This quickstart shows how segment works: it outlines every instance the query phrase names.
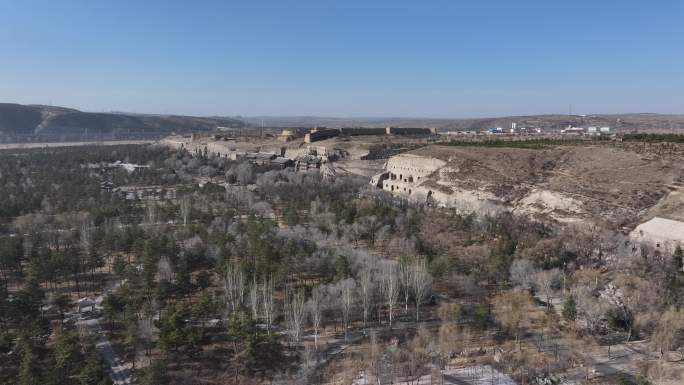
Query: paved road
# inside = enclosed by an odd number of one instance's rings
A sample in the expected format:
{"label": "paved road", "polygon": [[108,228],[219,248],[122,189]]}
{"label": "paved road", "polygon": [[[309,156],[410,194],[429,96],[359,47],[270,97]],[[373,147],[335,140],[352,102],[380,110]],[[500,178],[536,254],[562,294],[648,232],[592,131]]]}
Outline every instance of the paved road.
{"label": "paved road", "polygon": [[[98,352],[102,357],[107,367],[107,371],[115,385],[132,385],[130,373],[121,359],[117,355],[102,328],[100,324],[102,317],[92,319],[78,320],[75,325],[89,334],[96,337],[96,348]],[[106,295],[123,284],[121,280],[115,284],[95,299],[95,308],[101,315],[102,309],[101,305],[105,295]]]}
{"label": "paved road", "polygon": [[131,385],[130,373],[116,353],[101,327],[100,322],[103,318],[96,318],[88,320],[78,321],[77,325],[83,326],[85,331],[89,334],[96,337],[96,348],[98,352],[102,357],[107,367],[107,371],[115,385]]}

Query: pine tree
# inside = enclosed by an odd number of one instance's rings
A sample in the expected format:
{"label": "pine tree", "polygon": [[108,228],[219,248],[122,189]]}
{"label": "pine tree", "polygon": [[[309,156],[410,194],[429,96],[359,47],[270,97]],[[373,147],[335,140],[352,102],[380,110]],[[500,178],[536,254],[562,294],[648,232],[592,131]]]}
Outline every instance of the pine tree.
{"label": "pine tree", "polygon": [[568,321],[573,321],[573,323],[576,319],[577,312],[576,307],[576,303],[573,296],[569,296],[564,303],[562,311],[563,318]]}
{"label": "pine tree", "polygon": [[347,278],[350,274],[350,268],[349,263],[346,258],[342,255],[338,255],[335,261],[335,280],[341,280]]}
{"label": "pine tree", "polygon": [[154,360],[146,370],[141,380],[141,385],[168,385],[170,382],[170,378],[168,374],[168,371],[166,362],[162,360]]}
{"label": "pine tree", "polygon": [[673,269],[681,274],[684,267],[684,252],[681,247],[681,246],[678,245],[673,255]]}
{"label": "pine tree", "polygon": [[681,298],[682,289],[684,289],[684,271],[682,271],[684,264],[684,252],[680,246],[677,247],[672,257],[671,266],[666,275],[666,289],[665,298],[666,304],[674,306],[679,306],[682,299]]}
{"label": "pine tree", "polygon": [[83,359],[80,348],[80,342],[77,334],[63,329],[58,329],[54,351],[56,367],[62,378],[69,378]]}
{"label": "pine tree", "polygon": [[94,345],[90,345],[85,353],[85,362],[78,375],[79,385],[111,385],[112,383],[111,379],[105,373],[102,359],[95,349]]}
{"label": "pine tree", "polygon": [[21,337],[19,344],[21,352],[21,358],[19,376],[19,385],[41,385],[43,382],[41,378],[41,366],[37,355],[31,341],[26,337]]}

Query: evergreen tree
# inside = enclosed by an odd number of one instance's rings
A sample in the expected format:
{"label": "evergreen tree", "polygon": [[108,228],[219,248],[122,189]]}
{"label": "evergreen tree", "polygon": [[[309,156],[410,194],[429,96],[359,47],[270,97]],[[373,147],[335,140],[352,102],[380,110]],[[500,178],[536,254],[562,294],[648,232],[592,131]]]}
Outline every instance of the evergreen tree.
{"label": "evergreen tree", "polygon": [[113,264],[113,270],[115,274],[121,278],[124,276],[126,269],[126,263],[123,257],[119,255],[115,257]]}
{"label": "evergreen tree", "polygon": [[55,365],[62,379],[65,379],[69,377],[74,373],[76,368],[81,362],[83,357],[81,353],[80,341],[78,335],[74,332],[62,329],[58,329],[56,336],[56,340],[54,348]]}
{"label": "evergreen tree", "polygon": [[21,359],[19,373],[19,385],[42,385],[43,383],[41,376],[42,370],[38,356],[32,343],[28,337],[25,336],[20,339],[19,345],[21,352]]}
{"label": "evergreen tree", "polygon": [[289,226],[294,226],[300,223],[300,218],[299,213],[296,207],[292,204],[288,204],[285,208],[283,212],[283,218],[285,223]]}
{"label": "evergreen tree", "polygon": [[232,344],[233,352],[233,359],[239,372],[241,368],[245,369],[250,373],[266,368],[271,369],[275,369],[283,360],[282,347],[275,334],[267,335],[257,328],[255,322],[251,317],[250,313],[241,310],[233,313],[227,326],[228,338]]}
{"label": "evergreen tree", "polygon": [[112,381],[105,372],[102,359],[95,349],[94,345],[89,345],[85,353],[85,361],[78,375],[79,385],[111,385]]}
{"label": "evergreen tree", "polygon": [[681,304],[682,298],[681,298],[684,287],[684,271],[682,270],[684,266],[684,252],[680,246],[677,247],[672,257],[670,270],[669,268],[666,275],[666,287],[665,300],[666,304],[679,307]]}
{"label": "evergreen tree", "polygon": [[145,371],[143,376],[141,380],[141,385],[168,385],[170,382],[170,378],[168,374],[168,370],[166,362],[162,360],[154,360],[150,365]]}
{"label": "evergreen tree", "polygon": [[338,255],[335,261],[335,279],[340,280],[345,279],[350,276],[351,272],[350,266],[348,261],[344,255]]}
{"label": "evergreen tree", "polygon": [[577,311],[576,307],[576,303],[573,296],[569,296],[566,300],[563,305],[562,311],[562,315],[565,320],[574,322],[576,319]]}

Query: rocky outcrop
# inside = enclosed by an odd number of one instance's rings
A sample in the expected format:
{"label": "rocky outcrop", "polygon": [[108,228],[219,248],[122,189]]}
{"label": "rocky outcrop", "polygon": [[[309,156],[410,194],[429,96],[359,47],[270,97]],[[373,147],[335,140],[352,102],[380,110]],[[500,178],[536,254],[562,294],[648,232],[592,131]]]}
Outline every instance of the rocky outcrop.
{"label": "rocky outcrop", "polygon": [[416,202],[430,202],[436,205],[454,208],[463,212],[489,213],[506,210],[526,215],[548,218],[561,222],[591,222],[611,225],[615,227],[634,227],[653,207],[666,206],[662,202],[667,201],[667,207],[684,207],[671,202],[675,196],[681,197],[679,181],[684,174],[684,161],[675,157],[648,158],[632,152],[604,145],[588,146],[562,146],[539,149],[466,147],[439,146],[433,145],[398,155],[390,158],[383,173],[372,178],[372,184],[394,194]]}

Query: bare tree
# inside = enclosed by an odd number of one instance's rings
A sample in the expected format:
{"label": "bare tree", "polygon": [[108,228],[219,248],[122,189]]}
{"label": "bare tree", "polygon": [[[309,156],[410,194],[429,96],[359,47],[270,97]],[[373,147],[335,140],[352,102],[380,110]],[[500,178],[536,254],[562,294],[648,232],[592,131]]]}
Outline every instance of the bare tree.
{"label": "bare tree", "polygon": [[235,169],[236,178],[240,185],[245,186],[251,183],[254,179],[254,173],[253,168],[251,164],[247,162],[243,162],[238,165]]}
{"label": "bare tree", "polygon": [[188,217],[190,216],[192,208],[192,204],[191,197],[188,195],[184,195],[180,201],[180,211],[183,221],[183,225],[186,226],[187,224]]}
{"label": "bare tree", "polygon": [[244,275],[242,270],[238,264],[234,263],[229,263],[227,266],[224,281],[224,290],[231,312],[234,312],[244,302],[244,289],[245,291]]}
{"label": "bare tree", "polygon": [[163,281],[171,282],[175,275],[172,267],[168,257],[164,256],[160,258],[160,259],[157,265],[157,272],[160,280]]}
{"label": "bare tree", "polygon": [[394,308],[396,305],[399,295],[400,284],[399,279],[399,273],[397,265],[394,261],[388,261],[382,265],[382,270],[381,274],[382,278],[382,292],[386,303],[388,307],[389,326],[390,330],[392,328],[393,314]]}
{"label": "bare tree", "polygon": [[365,233],[367,231],[364,225],[364,224],[357,222],[353,222],[352,224],[347,227],[346,232],[351,237],[354,242],[354,247],[358,247],[358,242]]}
{"label": "bare tree", "polygon": [[340,301],[343,318],[344,328],[345,342],[348,338],[348,331],[350,320],[350,316],[354,306],[354,294],[356,283],[353,278],[350,278],[340,282]]}
{"label": "bare tree", "polygon": [[509,270],[510,274],[510,279],[512,283],[525,289],[531,289],[535,282],[534,277],[538,270],[529,259],[516,259],[511,265]]}
{"label": "bare tree", "polygon": [[493,309],[495,315],[507,332],[514,334],[517,343],[519,339],[521,329],[529,322],[529,314],[533,309],[533,305],[531,297],[527,290],[513,289],[512,290],[503,292],[494,297],[492,302],[494,306]]}
{"label": "bare tree", "polygon": [[91,258],[94,256],[93,251],[94,251],[93,236],[94,224],[91,218],[87,218],[81,223],[80,230],[80,243],[82,254],[82,262],[85,268],[90,271],[91,279],[91,290],[94,283],[95,283],[94,275],[94,271],[96,267],[96,262]]}
{"label": "bare tree", "polygon": [[317,351],[317,343],[320,326],[322,319],[323,310],[323,306],[322,302],[323,298],[322,288],[319,286],[312,289],[311,297],[308,302],[307,306],[310,317],[311,323],[314,330],[314,346]]}
{"label": "bare tree", "polygon": [[412,288],[412,273],[413,271],[409,259],[404,257],[399,260],[399,276],[404,298],[405,306],[405,314],[409,313],[408,312],[408,304]]}
{"label": "bare tree", "polygon": [[272,278],[264,279],[261,292],[262,296],[261,303],[263,307],[264,319],[265,317],[267,328],[267,332],[270,336],[270,328],[272,324],[274,317],[275,313],[274,288],[274,284]]}
{"label": "bare tree", "polygon": [[249,293],[248,297],[249,305],[252,311],[252,316],[255,321],[259,318],[259,312],[261,304],[261,297],[260,288],[255,278],[249,287]]}
{"label": "bare tree", "polygon": [[305,304],[304,293],[301,291],[291,291],[286,294],[285,313],[287,326],[290,332],[290,336],[295,343],[299,343],[305,314]]}
{"label": "bare tree", "polygon": [[152,341],[156,332],[152,316],[144,316],[139,319],[137,331],[138,331],[138,336],[142,341],[145,348],[146,355],[149,357],[152,345]]}
{"label": "bare tree", "polygon": [[300,368],[299,373],[297,373],[297,378],[295,383],[310,384],[310,376],[314,373],[315,367],[315,355],[310,349],[310,345],[305,345],[302,355],[301,360],[302,364]]}
{"label": "bare tree", "polygon": [[601,322],[607,310],[607,304],[599,300],[599,299],[595,292],[593,285],[581,285],[575,287],[572,292],[573,297],[577,304],[578,313],[586,322],[587,327],[591,332],[595,332],[600,328]]}
{"label": "bare tree", "polygon": [[539,290],[540,294],[544,295],[546,303],[547,311],[550,311],[551,307],[551,298],[555,292],[556,288],[560,286],[560,282],[561,274],[558,269],[554,269],[550,270],[544,270],[536,273],[533,277],[535,283],[538,290]]}
{"label": "bare tree", "polygon": [[651,341],[654,347],[658,352],[661,358],[664,354],[666,352],[677,349],[677,336],[684,328],[684,310],[680,309],[670,308],[663,313],[656,327],[652,334]]}
{"label": "bare tree", "polygon": [[92,219],[87,219],[82,222],[80,228],[80,241],[81,249],[83,250],[84,254],[88,255],[92,252],[93,246],[93,240],[92,238],[94,226]]}
{"label": "bare tree", "polygon": [[370,244],[375,246],[376,235],[379,230],[382,223],[378,220],[376,216],[364,216],[359,219],[359,222],[367,235]]}
{"label": "bare tree", "polygon": [[430,291],[432,283],[432,277],[427,270],[426,260],[422,259],[423,260],[417,260],[411,267],[411,287],[413,292],[416,308],[416,321],[419,321],[419,308],[422,301]]}
{"label": "bare tree", "polygon": [[368,314],[372,304],[371,303],[374,297],[377,285],[374,277],[377,272],[376,260],[368,258],[362,266],[359,276],[359,282],[362,306],[363,310],[363,325],[365,329],[367,324]]}
{"label": "bare tree", "polygon": [[145,206],[146,210],[145,220],[146,224],[151,225],[157,224],[156,223],[158,219],[158,208],[156,203],[152,201],[148,201]]}

